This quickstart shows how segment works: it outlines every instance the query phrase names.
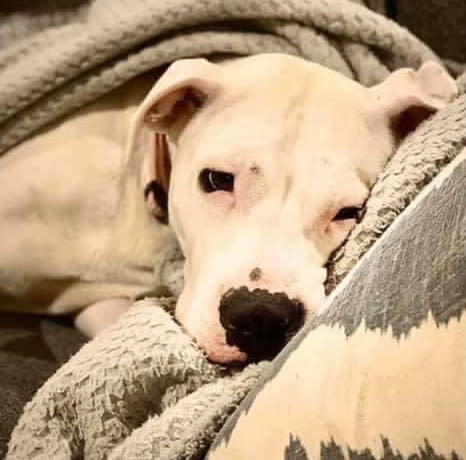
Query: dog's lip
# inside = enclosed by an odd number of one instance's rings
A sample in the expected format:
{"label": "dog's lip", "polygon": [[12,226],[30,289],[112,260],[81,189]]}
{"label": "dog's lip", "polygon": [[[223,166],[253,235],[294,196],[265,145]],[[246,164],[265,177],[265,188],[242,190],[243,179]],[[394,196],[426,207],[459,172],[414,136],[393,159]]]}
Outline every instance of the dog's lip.
{"label": "dog's lip", "polygon": [[216,364],[231,365],[238,365],[246,363],[248,358],[246,353],[243,352],[236,347],[231,346],[226,344],[217,345],[211,348],[205,350],[206,356],[209,361]]}

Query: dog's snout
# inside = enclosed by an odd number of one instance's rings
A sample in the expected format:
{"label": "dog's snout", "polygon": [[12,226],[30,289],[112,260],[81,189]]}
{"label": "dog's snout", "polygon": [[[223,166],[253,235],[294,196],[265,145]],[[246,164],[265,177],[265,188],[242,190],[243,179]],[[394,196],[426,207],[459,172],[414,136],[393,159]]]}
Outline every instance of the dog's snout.
{"label": "dog's snout", "polygon": [[220,304],[220,321],[226,332],[227,343],[238,348],[247,354],[249,361],[256,361],[273,358],[283,347],[287,341],[302,325],[304,318],[304,309],[301,302],[291,299],[284,293],[271,293],[266,290],[258,289],[251,291],[244,286],[227,292],[222,298]]}

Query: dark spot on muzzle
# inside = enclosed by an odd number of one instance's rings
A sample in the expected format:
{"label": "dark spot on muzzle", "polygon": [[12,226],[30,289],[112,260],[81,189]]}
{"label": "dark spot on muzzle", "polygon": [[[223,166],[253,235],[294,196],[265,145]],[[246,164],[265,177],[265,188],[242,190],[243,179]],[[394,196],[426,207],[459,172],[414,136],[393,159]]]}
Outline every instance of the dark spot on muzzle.
{"label": "dark spot on muzzle", "polygon": [[253,163],[250,168],[251,173],[255,175],[256,175],[260,174],[261,170],[259,166],[255,163]]}
{"label": "dark spot on muzzle", "polygon": [[259,281],[262,275],[262,272],[260,268],[259,267],[255,267],[250,273],[249,275],[249,279],[252,281]]}
{"label": "dark spot on muzzle", "polygon": [[304,320],[304,311],[303,304],[295,299],[291,299],[284,293],[271,293],[267,290],[259,289],[249,290],[246,286],[237,289],[233,289],[224,294],[220,303],[220,321],[226,332],[226,340],[229,345],[238,347],[242,351],[246,353],[249,361],[259,361],[265,359],[272,359],[283,347],[286,343],[302,325]]}

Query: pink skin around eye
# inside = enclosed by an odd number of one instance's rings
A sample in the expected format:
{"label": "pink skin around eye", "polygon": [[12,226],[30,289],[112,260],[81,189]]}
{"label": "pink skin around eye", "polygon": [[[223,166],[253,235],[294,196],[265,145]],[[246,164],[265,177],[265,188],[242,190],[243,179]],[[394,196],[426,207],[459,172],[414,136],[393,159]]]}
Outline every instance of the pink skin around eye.
{"label": "pink skin around eye", "polygon": [[324,234],[328,237],[340,240],[340,239],[345,238],[349,231],[353,228],[356,223],[356,219],[352,218],[353,219],[333,220],[333,219],[337,212],[329,210],[325,215],[324,221],[328,222],[327,226],[325,227]]}
{"label": "pink skin around eye", "polygon": [[345,232],[349,231],[355,224],[356,223],[356,219],[344,219],[346,220],[335,221],[331,221],[330,224],[332,231]]}
{"label": "pink skin around eye", "polygon": [[220,217],[226,212],[231,210],[235,205],[236,200],[235,196],[235,192],[217,191],[205,195],[207,202],[211,205],[211,209],[214,213]]}
{"label": "pink skin around eye", "polygon": [[356,219],[347,219],[334,221],[334,220],[330,221],[326,230],[326,234],[328,238],[333,241],[334,244],[341,244],[345,239],[356,224]]}

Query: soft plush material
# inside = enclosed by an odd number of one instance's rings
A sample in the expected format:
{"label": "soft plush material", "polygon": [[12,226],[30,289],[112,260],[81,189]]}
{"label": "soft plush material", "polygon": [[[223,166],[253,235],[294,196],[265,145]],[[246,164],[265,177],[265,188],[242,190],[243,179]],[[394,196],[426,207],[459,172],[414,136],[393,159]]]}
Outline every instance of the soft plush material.
{"label": "soft plush material", "polygon": [[[62,1],[48,2],[40,17],[24,14],[0,24],[0,37],[8,29],[9,46],[0,51],[0,152],[40,130],[44,126],[118,86],[138,74],[181,57],[216,54],[245,54],[268,51],[278,51],[298,54],[338,70],[367,84],[378,82],[392,69],[402,65],[416,66],[426,59],[437,59],[434,54],[406,30],[361,6],[346,0],[230,1],[168,1],[118,0],[109,4],[102,0],[76,2],[65,8]],[[12,435],[8,459],[86,458],[200,458],[225,420],[257,380],[266,363],[229,373],[207,362],[200,350],[172,319],[173,299],[157,298],[138,302],[127,315],[80,351],[45,383],[26,408]],[[344,250],[330,262],[329,291],[427,182],[460,151],[465,142],[465,95],[435,116],[410,137],[395,155],[369,201],[366,215],[350,237]],[[181,255],[174,247],[163,271],[163,282],[176,292],[180,286]]]}
{"label": "soft plush material", "polygon": [[28,405],[13,434],[8,458],[27,459],[58,459],[84,457],[89,459],[112,458],[159,458],[168,459],[191,458],[203,451],[221,424],[247,393],[265,365],[251,365],[237,375],[230,376],[219,367],[209,363],[188,335],[184,333],[163,308],[171,311],[172,299],[138,301],[127,315],[85,346],[42,387]]}

